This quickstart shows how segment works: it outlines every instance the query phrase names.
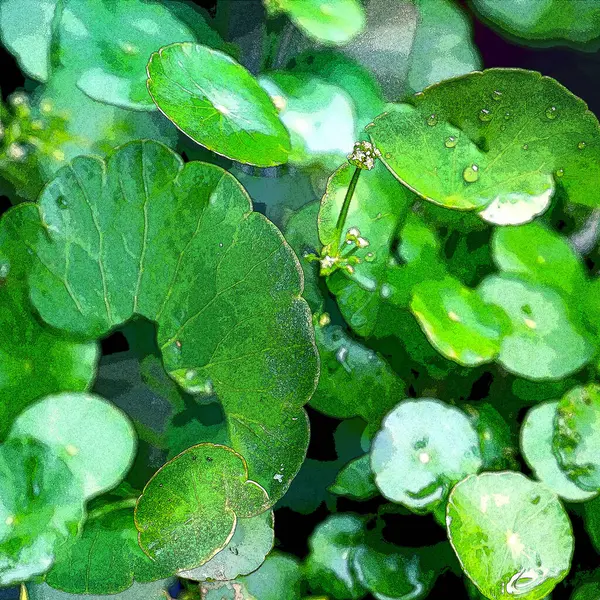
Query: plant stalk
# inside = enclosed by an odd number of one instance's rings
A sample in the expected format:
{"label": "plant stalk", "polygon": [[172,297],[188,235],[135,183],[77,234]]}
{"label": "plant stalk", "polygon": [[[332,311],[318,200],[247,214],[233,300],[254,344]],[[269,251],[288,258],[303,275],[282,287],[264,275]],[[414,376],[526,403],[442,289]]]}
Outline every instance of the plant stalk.
{"label": "plant stalk", "polygon": [[362,168],[356,167],[347,190],[339,216],[336,224],[335,237],[338,241],[338,246],[337,251],[339,252],[343,245],[343,233],[349,210],[351,203],[358,181]]}

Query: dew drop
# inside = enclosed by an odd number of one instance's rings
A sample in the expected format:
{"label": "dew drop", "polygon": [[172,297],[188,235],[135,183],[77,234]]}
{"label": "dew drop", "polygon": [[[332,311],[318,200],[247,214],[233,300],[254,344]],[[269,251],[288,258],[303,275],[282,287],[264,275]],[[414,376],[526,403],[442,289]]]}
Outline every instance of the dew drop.
{"label": "dew drop", "polygon": [[463,179],[468,183],[473,183],[477,181],[479,177],[479,172],[478,174],[479,169],[478,165],[472,164],[464,169],[463,174]]}
{"label": "dew drop", "polygon": [[523,144],[522,149],[524,150],[528,150],[529,148],[528,144]]}
{"label": "dew drop", "polygon": [[68,208],[68,203],[64,197],[62,196],[58,196],[56,200],[56,202],[60,209],[64,209]]}
{"label": "dew drop", "polygon": [[384,153],[386,154],[384,155],[386,159],[390,159],[392,156],[393,155],[389,152],[386,152],[388,153]]}
{"label": "dew drop", "polygon": [[375,259],[375,254],[372,252],[368,252],[365,256],[365,261],[368,262],[373,262]]}
{"label": "dew drop", "polygon": [[504,115],[504,119],[507,120],[509,120],[512,116],[512,114],[511,113],[507,111]]}
{"label": "dew drop", "polygon": [[586,143],[583,141],[582,141],[578,143],[578,146],[577,146],[579,150],[582,150],[586,147]]}
{"label": "dew drop", "polygon": [[494,90],[491,95],[492,100],[496,101],[500,101],[502,98],[502,92],[499,90]]}
{"label": "dew drop", "polygon": [[556,106],[552,106],[548,107],[545,113],[546,117],[551,120],[554,120],[558,115]]}
{"label": "dew drop", "polygon": [[418,92],[414,94],[414,98],[418,100],[420,100],[424,97],[424,93],[422,92]]}
{"label": "dew drop", "polygon": [[556,176],[560,178],[564,176],[564,169],[560,168],[555,173]]}
{"label": "dew drop", "polygon": [[429,126],[433,126],[437,125],[438,121],[438,118],[436,114],[432,114],[428,117],[427,122],[427,123]]}
{"label": "dew drop", "polygon": [[480,111],[479,116],[480,121],[484,122],[488,122],[491,121],[493,116],[489,109],[484,108]]}
{"label": "dew drop", "polygon": [[450,136],[445,140],[445,144],[446,148],[455,148],[458,142],[457,138],[454,136]]}

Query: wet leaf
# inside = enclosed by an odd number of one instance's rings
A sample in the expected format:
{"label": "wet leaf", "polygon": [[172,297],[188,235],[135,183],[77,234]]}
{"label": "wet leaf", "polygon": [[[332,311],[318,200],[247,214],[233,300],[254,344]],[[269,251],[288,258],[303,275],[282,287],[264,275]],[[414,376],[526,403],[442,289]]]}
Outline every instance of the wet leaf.
{"label": "wet leaf", "polygon": [[464,571],[485,597],[491,600],[503,600],[517,597],[527,600],[539,600],[545,597],[569,572],[574,542],[570,521],[556,495],[545,486],[530,480],[520,473],[504,472],[468,476],[455,487],[450,495],[447,511],[447,526],[449,538]]}

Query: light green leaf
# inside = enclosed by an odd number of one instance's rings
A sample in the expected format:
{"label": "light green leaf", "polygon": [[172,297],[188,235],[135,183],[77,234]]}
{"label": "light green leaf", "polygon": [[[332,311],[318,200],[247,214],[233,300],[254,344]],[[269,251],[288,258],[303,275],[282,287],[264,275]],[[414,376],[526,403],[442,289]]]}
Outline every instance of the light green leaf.
{"label": "light green leaf", "polygon": [[447,527],[450,541],[459,559],[462,569],[484,595],[491,600],[506,600],[518,597],[524,600],[538,600],[544,598],[568,573],[573,552],[574,539],[568,516],[555,494],[542,484],[531,481],[518,472],[475,474],[460,482],[451,493],[447,509]]}
{"label": "light green leaf", "polygon": [[4,0],[0,6],[0,37],[4,45],[17,59],[22,70],[31,77],[39,81],[46,81],[49,75],[50,65],[50,46],[52,38],[52,23],[55,16],[58,0]]}
{"label": "light green leaf", "polygon": [[377,487],[386,498],[418,511],[429,511],[445,498],[454,484],[467,475],[478,471],[482,464],[480,448],[477,433],[466,415],[458,409],[433,399],[420,399],[402,401],[383,421],[382,428],[373,441],[371,449],[371,465]]}
{"label": "light green leaf", "polygon": [[567,294],[574,294],[585,282],[585,276],[582,262],[566,238],[554,232],[539,222],[535,222],[517,227],[504,227],[495,229],[492,239],[493,258],[495,262],[502,271],[531,277],[537,282],[548,285]]}
{"label": "light green leaf", "polygon": [[138,110],[156,110],[146,88],[146,65],[152,52],[173,42],[190,42],[195,40],[193,33],[170,13],[167,7],[161,3],[132,0],[110,4],[97,0],[68,0],[62,13],[58,31],[60,63],[69,70],[78,74],[78,87],[90,97],[101,102]]}
{"label": "light green leaf", "polygon": [[139,534],[140,546],[149,557],[174,570],[187,570],[194,569],[213,557],[229,543],[234,533],[237,519],[253,517],[265,511],[269,504],[268,494],[260,485],[248,479],[248,470],[243,457],[227,447],[210,444],[200,444],[187,450],[161,468],[148,483],[138,501],[135,511],[135,521]]}
{"label": "light green leaf", "polygon": [[365,24],[365,16],[361,3],[357,0],[329,0],[325,2],[321,0],[264,0],[268,11],[273,14],[283,11],[287,13],[294,24],[310,37],[322,43],[340,45],[345,44],[362,30]]}
{"label": "light green leaf", "polygon": [[279,112],[279,117],[289,132],[291,141],[291,150],[287,161],[302,168],[320,164],[329,171],[345,161],[346,155],[352,150],[358,131],[353,101],[346,91],[338,86],[306,73],[298,73],[273,71],[262,74],[258,80],[262,88],[268,93]]}
{"label": "light green leaf", "polygon": [[345,496],[355,500],[366,500],[378,495],[378,490],[375,484],[370,464],[370,458],[369,453],[350,462],[339,472],[333,485],[329,487],[329,491],[337,495]]}
{"label": "light green leaf", "polygon": [[524,457],[538,479],[544,483],[558,495],[572,502],[579,502],[588,500],[596,496],[596,492],[585,491],[577,486],[566,476],[553,452],[552,440],[555,434],[554,423],[559,401],[554,401],[541,404],[529,410],[521,427],[521,449]]}
{"label": "light green leaf", "polygon": [[160,562],[153,562],[142,550],[138,544],[138,533],[135,526],[131,500],[105,504],[91,513],[85,524],[81,536],[58,552],[56,562],[46,577],[46,582],[53,588],[71,594],[115,594],[131,589],[132,600],[136,598],[136,583],[146,583],[163,579],[173,574],[174,570]]}
{"label": "light green leaf", "polygon": [[600,492],[600,386],[596,384],[589,384],[572,389],[562,398],[558,404],[554,421],[553,449],[558,459],[560,465],[570,479],[582,489],[592,492]]}
{"label": "light green leaf", "polygon": [[580,324],[569,314],[567,306],[561,296],[551,288],[533,283],[512,275],[488,276],[477,289],[485,302],[497,305],[507,313],[511,321],[512,331],[502,339],[498,360],[509,372],[531,379],[559,379],[577,371],[591,359],[594,353],[594,349],[582,332]]}
{"label": "light green leaf", "polygon": [[[125,591],[119,594],[111,596],[111,600],[166,600],[165,592],[176,580],[170,579],[151,583],[143,584],[134,583],[132,587]],[[106,600],[106,595],[70,594],[57,590],[49,586],[45,582],[40,584],[27,584],[27,589],[29,597],[24,600]]]}
{"label": "light green leaf", "polygon": [[353,266],[354,273],[338,271],[328,278],[328,287],[336,295],[340,309],[349,325],[362,337],[372,333],[379,319],[386,320],[380,315],[388,293],[386,278],[391,248],[398,228],[404,220],[408,208],[414,196],[397,184],[381,163],[377,161],[374,169],[361,172],[343,228],[343,237],[349,229],[357,229],[361,238],[368,242],[368,246],[357,247],[337,239],[336,225],[346,193],[355,169],[352,165],[347,164],[339,168],[329,179],[319,215],[319,236],[323,246],[329,246],[332,257],[345,257],[349,251],[362,262]]}
{"label": "light green leaf", "polygon": [[330,516],[324,521],[318,525],[309,540],[310,553],[306,563],[306,573],[312,591],[321,591],[339,600],[356,600],[363,597],[367,592],[358,579],[353,566],[355,550],[362,544],[364,523],[359,517],[351,514],[338,514]]}
{"label": "light green leaf", "polygon": [[70,537],[75,535],[84,516],[84,499],[79,480],[75,479],[64,462],[44,445],[34,440],[22,439],[12,439],[0,445],[0,585],[5,586],[28,580],[33,576],[45,573],[53,563],[58,547]]}
{"label": "light green leaf", "polygon": [[147,141],[131,143],[114,152],[107,164],[92,157],[78,158],[49,184],[38,203],[44,230],[32,242],[37,260],[30,276],[31,296],[42,317],[54,326],[93,338],[102,336],[138,314],[158,324],[157,340],[167,372],[188,392],[196,394],[216,393],[225,410],[231,446],[247,459],[251,477],[266,489],[273,504],[283,495],[303,461],[308,441],[307,419],[302,407],[315,389],[318,364],[308,307],[300,296],[303,284],[297,260],[277,229],[260,214],[252,212],[249,198],[237,181],[222,169],[203,163],[189,163],[184,167],[180,158],[161,144]]}
{"label": "light green leaf", "polygon": [[598,121],[583,102],[553,80],[534,72],[512,69],[490,69],[443,82],[431,87],[412,99],[412,104],[395,105],[367,128],[385,163],[400,181],[423,197],[437,204],[453,208],[482,210],[481,216],[490,222],[504,225],[528,222],[545,209],[559,184],[571,202],[594,206],[596,194],[593,182],[597,179],[600,147]]}
{"label": "light green leaf", "polygon": [[382,356],[352,338],[339,325],[315,326],[316,341],[321,359],[321,375],[317,389],[309,402],[312,407],[330,416],[341,418],[360,416],[375,427],[379,424],[383,416],[404,396],[405,388],[404,383],[388,364]]}
{"label": "light green leaf", "polygon": [[440,279],[430,279],[414,285],[410,307],[432,345],[446,357],[464,366],[475,366],[492,360],[499,354],[502,336],[511,330],[508,319],[502,310],[483,301],[477,292],[461,284],[458,280],[451,277]]}
{"label": "light green leaf", "polygon": [[4,214],[0,223],[0,328],[3,332],[0,338],[0,438],[4,438],[15,417],[31,402],[48,394],[67,390],[84,391],[90,386],[94,378],[99,349],[96,343],[83,343],[70,336],[64,335],[41,323],[29,301],[26,279],[34,262],[31,248],[27,247],[26,238],[38,234],[40,230],[38,214],[35,206],[23,204],[13,208]]}
{"label": "light green leaf", "polygon": [[[577,45],[595,42],[600,35],[600,8],[595,0],[505,0],[501,3],[494,0],[472,0],[472,4],[481,16],[510,34],[534,42],[551,42],[557,44],[563,41],[573,42]],[[596,42],[591,48],[598,47]]]}
{"label": "light green leaf", "polygon": [[178,577],[200,581],[212,580],[219,581],[224,581],[236,579],[241,575],[247,575],[259,568],[273,547],[274,541],[274,520],[273,511],[267,511],[255,517],[238,519],[236,525],[234,534],[227,546],[206,563],[196,569],[178,572]]}
{"label": "light green leaf", "polygon": [[19,415],[13,424],[8,438],[28,437],[42,442],[54,451],[68,466],[81,483],[86,498],[99,494],[112,488],[122,480],[134,459],[136,447],[136,436],[132,424],[124,413],[111,403],[98,396],[80,393],[63,393],[58,395],[48,396],[32,405]]}
{"label": "light green leaf", "polygon": [[227,55],[198,44],[182,43],[167,46],[152,55],[148,64],[148,90],[160,110],[180,129],[196,142],[217,153],[237,161],[264,167],[280,164],[286,161],[290,150],[289,135],[279,119],[276,109],[266,93],[248,71]]}

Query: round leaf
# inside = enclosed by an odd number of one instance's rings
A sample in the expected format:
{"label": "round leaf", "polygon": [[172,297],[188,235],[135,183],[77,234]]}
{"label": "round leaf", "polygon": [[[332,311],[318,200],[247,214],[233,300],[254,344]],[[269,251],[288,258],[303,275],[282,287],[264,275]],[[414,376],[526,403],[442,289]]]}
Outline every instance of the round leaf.
{"label": "round leaf", "polygon": [[265,0],[266,8],[273,13],[281,11],[286,12],[295,25],[310,37],[320,42],[339,45],[345,44],[362,30],[365,24],[365,17],[363,9],[358,0],[329,0],[325,3],[321,0]]}
{"label": "round leaf", "polygon": [[174,570],[187,570],[194,569],[209,560],[229,543],[234,533],[238,517],[252,517],[264,512],[268,506],[269,499],[265,490],[256,483],[249,480],[245,461],[241,456],[229,448],[212,444],[200,444],[187,450],[161,468],[148,483],[138,501],[135,511],[135,520],[139,535],[140,547],[152,558]]}
{"label": "round leaf", "polygon": [[[165,592],[175,581],[171,579],[147,584],[140,584],[134,583],[133,586],[126,591],[111,597],[111,600],[166,600]],[[106,595],[101,595],[79,594],[75,595],[56,590],[45,583],[39,584],[27,584],[27,590],[29,597],[24,600],[106,600]]]}
{"label": "round leaf", "polygon": [[159,48],[173,42],[192,42],[195,36],[185,25],[175,18],[163,4],[154,2],[150,3],[133,0],[108,4],[94,0],[68,1],[62,12],[58,30],[59,46],[59,60],[67,69],[78,74],[78,87],[90,97],[101,102],[138,110],[156,110],[146,88],[146,65],[151,54]]}
{"label": "round leaf", "polygon": [[600,491],[600,386],[596,384],[590,384],[572,389],[561,399],[556,410],[553,447],[561,466],[571,480],[584,490],[595,492]]}
{"label": "round leaf", "polygon": [[38,204],[45,227],[30,242],[38,260],[29,277],[34,302],[42,317],[54,326],[91,338],[102,336],[139,314],[158,325],[157,340],[167,372],[187,391],[196,394],[215,393],[224,406],[230,439],[228,443],[248,461],[251,477],[267,489],[273,504],[283,495],[303,461],[308,441],[307,417],[302,408],[314,390],[318,368],[313,329],[306,301],[300,298],[303,278],[296,258],[277,229],[260,214],[252,212],[249,197],[233,177],[216,166],[194,162],[183,165],[180,158],[161,144],[144,140],[123,146],[112,155],[107,164],[92,157],[77,158],[48,185]]}
{"label": "round leaf", "polygon": [[541,600],[566,576],[570,566],[574,543],[571,526],[567,514],[555,494],[542,484],[531,481],[518,472],[474,474],[460,482],[450,494],[447,510],[447,526],[449,538],[464,571],[485,597],[491,600],[506,600],[517,597],[526,600]]}
{"label": "round leaf", "polygon": [[432,345],[445,356],[465,366],[474,366],[493,360],[499,352],[502,336],[510,330],[508,319],[502,310],[483,301],[477,293],[464,286],[456,279],[449,277],[442,279],[429,279],[414,286],[410,307]]}
{"label": "round leaf", "polygon": [[81,482],[86,498],[105,492],[120,482],[127,472],[134,458],[136,449],[136,436],[133,426],[124,413],[111,403],[98,396],[80,393],[65,393],[57,395],[49,396],[27,408],[14,422],[8,437],[28,437],[39,440],[52,449],[69,467],[73,473]]}
{"label": "round leaf", "polygon": [[557,494],[569,501],[576,502],[586,501],[594,497],[597,493],[584,491],[572,482],[564,473],[553,452],[552,442],[554,434],[554,421],[559,401],[542,403],[528,412],[521,429],[521,448],[524,457],[538,479],[544,483]]}
{"label": "round leaf", "polygon": [[142,550],[138,544],[138,533],[135,527],[132,507],[123,507],[123,502],[115,502],[104,506],[92,513],[86,522],[82,534],[74,541],[64,546],[57,554],[56,562],[45,578],[52,588],[70,594],[94,594],[98,595],[115,594],[128,590],[133,599],[140,595],[136,582],[144,583],[157,581],[173,574],[173,570],[159,562],[153,562]]}
{"label": "round leaf", "polygon": [[266,93],[248,71],[227,55],[198,44],[182,43],[168,46],[153,54],[148,65],[148,89],[158,108],[186,134],[198,143],[219,154],[240,162],[266,167],[286,162],[290,148],[289,135],[279,119],[276,109]]}
{"label": "round leaf", "polygon": [[328,488],[334,494],[348,497],[354,500],[366,500],[378,495],[378,490],[375,484],[370,464],[370,456],[367,454],[359,458],[353,460],[343,467],[338,474],[333,485]]}
{"label": "round leaf", "polygon": [[49,394],[64,391],[84,391],[90,386],[94,378],[99,349],[97,343],[84,343],[71,336],[61,334],[42,324],[29,300],[29,292],[26,279],[34,264],[34,257],[24,240],[40,233],[39,215],[35,205],[22,204],[7,211],[0,221],[0,327],[3,333],[0,337],[0,437],[4,438],[15,417],[31,402]]}
{"label": "round leaf", "polygon": [[373,441],[371,449],[371,465],[377,487],[385,497],[415,510],[430,510],[445,498],[452,485],[467,475],[478,471],[482,464],[478,436],[466,415],[458,409],[433,399],[404,400],[384,419],[381,430]]}
{"label": "round leaf", "polygon": [[255,517],[238,519],[234,534],[227,546],[206,563],[196,569],[178,572],[178,577],[199,581],[213,580],[218,581],[226,581],[235,579],[242,575],[246,575],[259,568],[273,547],[274,541],[274,522],[273,511],[267,511]]}
{"label": "round leaf", "polygon": [[512,331],[502,339],[498,360],[509,372],[532,379],[560,379],[578,370],[592,358],[594,351],[592,346],[579,330],[577,322],[572,321],[566,305],[560,295],[550,288],[532,283],[514,276],[503,275],[487,277],[477,290],[484,301],[502,307],[511,320]]}
{"label": "round leaf", "polygon": [[58,548],[70,537],[75,535],[84,516],[84,498],[79,481],[74,478],[63,461],[46,447],[35,440],[21,439],[12,439],[0,445],[0,585],[5,586],[24,581],[46,572],[53,563]]}
{"label": "round leaf", "polygon": [[561,185],[571,202],[595,206],[595,182],[599,175],[600,139],[598,121],[583,102],[553,80],[534,72],[511,69],[492,69],[452,79],[430,87],[413,99],[411,104],[395,105],[367,128],[385,163],[400,181],[428,200],[452,208],[486,210],[482,215],[486,220],[503,225],[526,223],[546,208],[557,186]]}

